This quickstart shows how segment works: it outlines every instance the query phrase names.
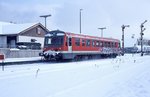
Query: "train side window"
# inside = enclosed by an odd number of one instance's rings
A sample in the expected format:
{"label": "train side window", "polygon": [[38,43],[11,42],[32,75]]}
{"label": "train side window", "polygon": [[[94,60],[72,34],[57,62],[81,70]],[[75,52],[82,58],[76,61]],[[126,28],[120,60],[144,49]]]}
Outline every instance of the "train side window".
{"label": "train side window", "polygon": [[107,47],[109,47],[109,42],[107,42]]}
{"label": "train side window", "polygon": [[75,42],[76,46],[80,46],[80,38],[75,38]]}
{"label": "train side window", "polygon": [[113,46],[115,49],[115,43],[114,41]]}
{"label": "train side window", "polygon": [[93,39],[92,41],[92,45],[94,48],[95,44],[95,41]]}
{"label": "train side window", "polygon": [[115,41],[115,47],[117,47],[117,43]]}
{"label": "train side window", "polygon": [[107,42],[104,42],[104,47],[107,47]]}
{"label": "train side window", "polygon": [[99,41],[96,41],[96,47],[99,47]]}
{"label": "train side window", "polygon": [[115,44],[115,47],[119,46],[118,45],[117,41]]}
{"label": "train side window", "polygon": [[121,44],[119,43],[118,42],[119,48],[121,48]]}
{"label": "train side window", "polygon": [[107,47],[109,47],[109,42],[107,42]]}
{"label": "train side window", "polygon": [[103,42],[103,47],[105,47],[105,42]]}
{"label": "train side window", "polygon": [[110,42],[108,42],[108,47],[112,47],[110,45]]}
{"label": "train side window", "polygon": [[101,40],[99,43],[100,48],[101,47],[103,47],[103,42]]}
{"label": "train side window", "polygon": [[85,41],[86,40],[82,39],[82,46],[85,46]]}
{"label": "train side window", "polygon": [[72,38],[69,38],[69,46],[72,46]]}
{"label": "train side window", "polygon": [[114,49],[115,45],[114,47],[114,42],[112,42],[112,46]]}
{"label": "train side window", "polygon": [[112,49],[113,45],[112,47],[112,42],[110,42],[110,46]]}
{"label": "train side window", "polygon": [[111,41],[110,43],[110,47],[112,48],[113,47],[113,43]]}
{"label": "train side window", "polygon": [[90,40],[86,40],[86,46],[90,46]]}

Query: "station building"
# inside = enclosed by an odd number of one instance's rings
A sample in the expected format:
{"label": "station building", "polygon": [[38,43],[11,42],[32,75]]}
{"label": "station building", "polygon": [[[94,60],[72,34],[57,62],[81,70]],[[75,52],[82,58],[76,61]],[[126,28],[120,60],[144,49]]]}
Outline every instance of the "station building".
{"label": "station building", "polygon": [[33,43],[37,43],[41,44],[41,48],[43,47],[44,41],[44,37],[45,35],[49,30],[44,27],[41,23],[32,23],[16,24],[12,23],[0,22],[0,48],[16,48],[18,43],[27,43],[31,44]]}

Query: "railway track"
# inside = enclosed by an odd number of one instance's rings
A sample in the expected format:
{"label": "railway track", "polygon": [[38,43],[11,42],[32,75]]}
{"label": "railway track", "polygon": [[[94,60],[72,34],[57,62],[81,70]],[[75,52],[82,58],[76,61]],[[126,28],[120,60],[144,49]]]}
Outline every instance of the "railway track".
{"label": "railway track", "polygon": [[[0,62],[0,66],[2,66],[6,65],[4,66],[9,65],[19,65],[28,64],[41,63],[47,63],[51,64],[56,63],[66,63],[70,62],[83,61],[88,61],[86,60],[62,60],[58,61],[54,60],[43,60],[39,59],[37,60],[27,60],[13,61],[5,61],[1,62],[3,61]],[[97,59],[91,59],[89,60],[88,58],[89,62],[91,60],[98,60],[100,59],[95,58]],[[108,59],[109,58],[101,58],[100,60]]]}
{"label": "railway track", "polygon": [[4,61],[0,63],[0,66],[5,65],[16,65],[27,64],[40,63],[44,62],[46,61],[38,60],[34,60],[26,61],[28,60],[24,61],[19,61],[7,62]]}
{"label": "railway track", "polygon": [[48,64],[56,63],[60,63],[64,62],[62,63],[71,62],[75,62],[72,60],[63,60],[59,61],[53,60],[46,60],[48,61],[44,60],[39,60],[41,59],[37,60],[28,60],[22,61],[24,60],[20,61],[14,61],[8,62],[6,61],[0,62],[0,66],[2,66],[6,65],[4,66],[9,65],[17,65],[28,64],[41,63],[50,63]]}

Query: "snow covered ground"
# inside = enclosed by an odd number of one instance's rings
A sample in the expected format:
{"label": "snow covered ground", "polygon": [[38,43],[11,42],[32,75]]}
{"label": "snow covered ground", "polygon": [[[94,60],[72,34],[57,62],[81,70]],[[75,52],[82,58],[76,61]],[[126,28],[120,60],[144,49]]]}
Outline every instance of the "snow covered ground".
{"label": "snow covered ground", "polygon": [[24,65],[17,65],[7,66],[5,67],[5,71],[0,70],[0,97],[150,97],[150,56],[145,56],[141,57],[140,55],[124,55],[126,56],[121,56],[114,59],[93,60],[87,61],[76,62],[54,63],[40,63]]}

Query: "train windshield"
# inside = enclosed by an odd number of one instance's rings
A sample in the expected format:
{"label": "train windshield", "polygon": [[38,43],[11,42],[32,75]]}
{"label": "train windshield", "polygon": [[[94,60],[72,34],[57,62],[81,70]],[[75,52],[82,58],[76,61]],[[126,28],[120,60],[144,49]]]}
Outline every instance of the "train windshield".
{"label": "train windshield", "polygon": [[54,32],[56,33],[49,33],[46,35],[45,36],[45,40],[44,45],[45,47],[50,46],[62,46],[64,41],[64,33],[58,33]]}

